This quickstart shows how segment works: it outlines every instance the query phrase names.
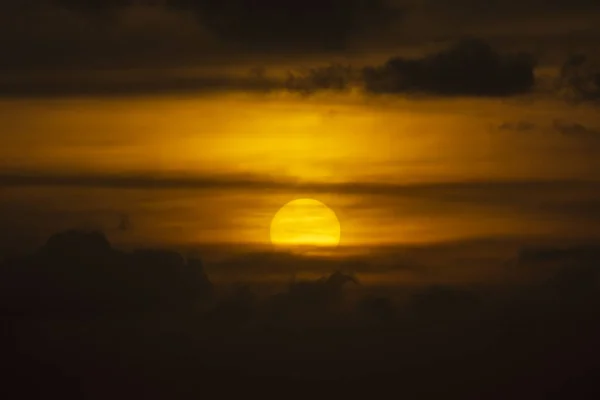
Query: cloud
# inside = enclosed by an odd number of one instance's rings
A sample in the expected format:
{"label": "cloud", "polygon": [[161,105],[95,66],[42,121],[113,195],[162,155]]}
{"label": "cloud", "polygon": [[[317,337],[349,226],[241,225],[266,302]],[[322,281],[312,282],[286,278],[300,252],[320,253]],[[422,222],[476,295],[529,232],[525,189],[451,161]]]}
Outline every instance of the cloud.
{"label": "cloud", "polygon": [[[243,91],[288,90],[310,93],[319,90],[341,90],[355,86],[366,86],[369,93],[401,93],[420,92],[444,95],[511,95],[531,90],[533,63],[524,55],[501,54],[480,41],[468,40],[450,49],[418,59],[395,57],[383,65],[369,67],[365,72],[339,65],[292,72],[288,81],[211,75],[175,76],[164,72],[174,68],[192,68],[196,71],[234,65],[247,66],[260,60],[262,64],[283,62],[289,65],[298,60],[321,58],[321,62],[331,55],[350,54],[356,41],[366,53],[388,47],[388,42],[402,33],[384,32],[389,24],[401,28],[403,19],[413,7],[402,2],[351,0],[272,2],[253,2],[249,0],[236,0],[232,2],[176,0],[159,2],[58,0],[45,2],[45,6],[17,7],[1,6],[0,25],[0,50],[9,55],[0,59],[0,69],[8,72],[0,82],[0,94],[5,96],[135,94],[192,91],[239,90]],[[109,79],[92,75],[81,78],[81,74],[99,71],[132,71],[123,79]],[[150,77],[139,72],[139,68],[163,71]],[[415,44],[421,43],[417,37],[410,40]],[[426,6],[436,8],[441,4],[430,4]]]}
{"label": "cloud", "polygon": [[567,263],[571,261],[581,265],[589,265],[597,263],[600,259],[600,248],[597,246],[591,246],[566,247],[557,248],[557,247],[528,248],[522,249],[519,253],[519,261],[524,264],[554,263],[563,264]]}
{"label": "cloud", "polygon": [[0,94],[7,96],[88,95],[117,95],[174,92],[227,91],[249,91],[254,92],[285,91],[310,94],[322,91],[345,91],[356,89],[371,94],[425,94],[443,96],[508,96],[526,93],[534,88],[534,63],[527,54],[500,54],[481,39],[464,39],[446,50],[428,55],[422,58],[408,59],[397,57],[389,59],[384,65],[367,66],[361,69],[351,65],[337,64],[308,68],[291,69],[284,80],[269,75],[266,69],[252,69],[247,76],[236,76],[225,73],[218,75],[213,72],[191,76],[179,76],[166,74],[142,75],[129,74],[119,79],[96,76],[71,77],[67,79],[53,78],[46,80],[25,81],[10,79],[0,85]]}
{"label": "cloud", "polygon": [[421,93],[441,95],[507,96],[531,91],[534,84],[534,61],[528,54],[514,54],[506,55],[498,53],[482,40],[469,38],[461,41],[449,49],[417,59],[391,58],[382,66],[365,68],[363,75],[367,92],[389,94]]}
{"label": "cloud", "polygon": [[[284,51],[291,48],[295,51],[335,50],[345,48],[354,35],[366,35],[397,19],[400,15],[400,9],[383,0],[335,0],[271,1],[233,0],[225,2],[212,0],[167,0],[158,3],[167,10],[190,12],[196,16],[198,22],[212,32],[226,44],[231,44],[246,50]],[[55,0],[56,3],[75,10],[87,12],[94,14],[119,10],[136,2],[124,0],[113,0],[105,2],[94,0],[81,1],[67,0]],[[152,0],[140,3],[153,4]]]}
{"label": "cloud", "polygon": [[333,271],[350,276],[366,276],[383,279],[397,273],[405,277],[417,277],[430,272],[428,267],[418,262],[409,256],[401,255],[401,250],[395,249],[389,249],[392,255],[382,256],[380,260],[373,257],[348,255],[341,258],[272,251],[262,252],[248,252],[209,264],[206,268],[209,273],[220,281],[229,281],[243,280],[251,282],[256,281],[288,281],[297,276],[302,276],[329,273]]}
{"label": "cloud", "polygon": [[[222,388],[222,382],[234,379],[247,393],[252,383],[267,387],[275,380],[287,388],[335,387],[338,394],[356,393],[357,389],[397,388],[399,370],[403,377],[402,392],[406,395],[423,395],[428,382],[436,381],[430,397],[480,398],[487,393],[503,398],[521,398],[523,393],[564,393],[571,397],[597,389],[597,346],[600,327],[597,317],[600,304],[598,253],[583,249],[543,249],[520,258],[519,273],[529,264],[550,259],[557,267],[550,272],[524,284],[499,283],[478,288],[454,285],[410,287],[400,282],[391,293],[354,282],[353,276],[333,271],[318,279],[291,282],[273,293],[259,291],[243,283],[232,289],[213,286],[203,270],[201,260],[187,260],[175,252],[151,250],[124,252],[114,249],[101,233],[67,231],[52,236],[37,252],[2,263],[0,270],[0,308],[8,338],[0,341],[8,384],[14,383],[23,396],[43,382],[65,394],[77,379],[77,397],[104,397],[109,393],[150,393],[163,399],[182,392],[202,395],[214,380]],[[357,383],[344,385],[350,378]]]}
{"label": "cloud", "polygon": [[554,129],[561,134],[569,137],[582,138],[600,139],[600,129],[591,128],[576,122],[567,122],[559,120],[554,120],[553,125]]}
{"label": "cloud", "polygon": [[584,102],[588,101],[593,102],[600,100],[600,68],[593,58],[583,54],[576,54],[568,58],[562,66],[557,82],[557,86],[560,94],[569,101],[576,102]]}
{"label": "cloud", "polygon": [[181,188],[198,189],[209,188],[296,190],[310,192],[315,192],[400,195],[405,196],[427,196],[438,193],[442,193],[449,198],[458,200],[471,195],[493,198],[502,193],[527,192],[531,190],[542,191],[552,191],[560,188],[566,190],[583,190],[596,188],[599,184],[595,181],[577,180],[495,180],[435,182],[428,182],[409,184],[400,184],[392,182],[359,182],[355,181],[334,183],[301,181],[291,177],[248,174],[170,175],[149,173],[133,174],[78,174],[58,172],[54,173],[40,172],[16,172],[0,174],[0,187],[55,186],[80,187],[131,188],[151,188],[174,189]]}
{"label": "cloud", "polygon": [[[72,9],[90,12],[96,12],[104,10],[112,10],[133,5],[137,2],[134,0],[51,0],[46,3],[57,4]],[[146,2],[142,1],[137,3],[141,4],[145,3],[152,4],[152,0]]]}
{"label": "cloud", "polygon": [[502,130],[515,131],[530,131],[536,129],[536,124],[532,122],[524,120],[514,121],[505,122],[498,126],[498,129]]}
{"label": "cloud", "polygon": [[420,0],[411,2],[412,6],[404,21],[402,32],[409,38],[415,40],[453,40],[461,35],[469,34],[506,44],[512,47],[527,47],[538,50],[542,54],[554,53],[551,58],[564,52],[567,40],[577,40],[577,46],[585,45],[593,48],[600,32],[597,28],[598,16],[598,6],[593,0],[589,1],[584,0],[571,2],[565,1],[528,0],[516,1],[491,1],[484,4],[475,0],[458,0],[450,3],[442,0]]}
{"label": "cloud", "polygon": [[[552,130],[566,137],[585,139],[600,139],[600,129],[595,128],[576,122],[567,121],[559,119],[554,119],[550,126]],[[522,120],[518,121],[510,121],[504,122],[497,127],[499,130],[508,131],[516,131],[521,132],[537,130],[544,127],[540,125],[526,120]]]}
{"label": "cloud", "polygon": [[519,250],[518,261],[519,275],[527,279],[540,282],[545,295],[551,294],[572,305],[573,301],[584,304],[592,298],[597,296],[600,288],[600,247],[596,244],[585,245],[554,247],[530,247]]}
{"label": "cloud", "polygon": [[[242,194],[253,197],[265,191],[286,196],[302,193],[303,197],[348,195],[360,201],[348,203],[344,211],[369,223],[381,217],[395,218],[408,212],[403,205],[416,200],[414,212],[441,218],[444,223],[450,214],[452,221],[461,222],[458,216],[474,214],[509,219],[520,226],[520,218],[536,222],[535,228],[521,234],[526,235],[541,229],[552,229],[551,236],[571,235],[580,237],[584,235],[598,236],[594,221],[599,221],[600,185],[596,180],[497,180],[400,183],[391,178],[380,182],[356,181],[342,182],[302,181],[286,176],[219,174],[182,175],[178,174],[90,174],[33,172],[29,173],[0,174],[0,188],[17,193],[27,190],[41,190],[62,205],[53,207],[34,199],[24,203],[7,197],[0,211],[1,235],[12,241],[9,227],[18,227],[20,233],[36,232],[46,234],[41,228],[63,229],[76,223],[93,222],[95,226],[114,232],[119,223],[118,214],[135,212],[124,205],[107,205],[108,209],[97,209],[88,205],[69,206],[59,194],[64,192],[67,197],[71,197],[71,188],[86,192],[90,189],[161,190],[166,196],[180,189],[196,191],[200,194],[207,190],[232,195],[236,200]],[[242,219],[234,222],[233,215],[217,217],[207,210],[201,212],[202,223],[198,224],[197,229],[212,229],[223,230],[227,226],[244,226]],[[124,239],[144,233],[136,224],[135,230],[117,234]],[[255,261],[268,269],[277,262],[268,258]],[[511,228],[505,231],[520,235],[518,228]],[[227,221],[226,225],[218,226],[218,220]],[[400,264],[389,269],[401,270]],[[235,209],[241,210],[236,202]],[[157,230],[158,237],[164,236]],[[276,275],[282,271],[275,269]],[[370,230],[366,224],[365,232]]]}
{"label": "cloud", "polygon": [[335,312],[339,312],[340,308],[346,301],[344,289],[346,285],[351,284],[359,285],[358,280],[354,277],[337,271],[329,275],[314,281],[295,281],[290,284],[285,291],[277,294],[268,299],[266,306],[270,323],[285,324],[292,324],[300,326],[305,326],[315,320],[321,322],[319,317],[330,315]]}
{"label": "cloud", "polygon": [[69,79],[58,77],[50,78],[40,81],[35,79],[22,81],[17,79],[10,79],[4,82],[0,82],[0,96],[18,98],[22,97],[93,96],[97,97],[110,96],[134,96],[144,94],[149,95],[181,93],[200,93],[204,92],[219,93],[230,91],[249,91],[257,93],[264,93],[281,87],[279,83],[264,79],[258,79],[251,77],[238,77],[210,75],[206,76],[185,77],[161,74],[140,78],[132,74],[120,79],[114,79],[95,76],[93,75],[79,79],[75,77]]}
{"label": "cloud", "polygon": [[289,91],[310,94],[320,91],[326,90],[335,91],[342,91],[350,89],[352,85],[360,85],[360,74],[351,66],[334,64],[328,66],[316,68],[312,68],[302,71],[289,71],[288,76],[284,84],[285,89]]}
{"label": "cloud", "polygon": [[0,310],[11,313],[46,313],[53,314],[123,312],[139,311],[146,308],[166,307],[184,308],[209,299],[212,295],[212,285],[206,276],[201,261],[194,259],[186,260],[178,253],[162,250],[139,250],[132,253],[127,253],[114,249],[102,233],[95,231],[72,231],[56,233],[33,255],[10,262],[2,268],[2,295]]}
{"label": "cloud", "polygon": [[458,14],[465,9],[472,9],[473,13],[472,17],[476,18],[477,16],[486,17],[514,17],[547,13],[575,11],[591,12],[600,8],[595,0],[576,0],[572,1],[554,0],[549,1],[545,0],[523,0],[518,2],[498,0],[492,0],[484,6],[476,0],[458,0],[450,4],[441,0],[426,0],[416,3],[425,8]]}
{"label": "cloud", "polygon": [[[563,26],[557,16],[564,10],[576,11],[585,16],[597,8],[595,4],[586,2],[541,4],[541,0],[528,0],[518,3],[495,2],[490,6],[482,7],[477,2],[465,0],[449,5],[442,1],[354,0],[265,1],[235,0],[226,2],[213,0],[81,0],[39,0],[27,1],[7,0],[0,4],[0,49],[11,56],[0,59],[0,69],[14,71],[75,70],[105,68],[169,67],[242,64],[265,58],[283,60],[314,58],[315,54],[325,57],[331,53],[351,55],[356,51],[388,53],[398,45],[427,46],[434,40],[455,40],[466,33],[494,40],[494,36],[472,22],[485,26],[501,21],[505,32],[499,36],[509,36],[514,43],[527,36],[530,30],[545,29],[543,25]],[[542,10],[551,10],[548,20],[526,22]],[[510,21],[517,17],[526,19],[516,29]],[[562,35],[567,36],[572,33],[570,28]],[[536,48],[531,43],[523,47]],[[573,24],[582,22],[574,19]]]}
{"label": "cloud", "polygon": [[[0,96],[138,95],[143,94],[237,91],[252,92],[287,91],[311,94],[320,91],[342,91],[360,88],[370,94],[425,94],[443,96],[509,96],[527,93],[533,90],[535,63],[531,55],[523,53],[501,53],[482,39],[468,38],[453,42],[450,48],[417,58],[393,57],[382,65],[369,65],[361,69],[358,65],[334,63],[326,66],[307,68],[290,68],[287,78],[282,79],[267,68],[242,76],[226,69],[235,64],[248,66],[269,55],[269,50],[259,46],[253,47],[244,43],[236,45],[224,43],[222,38],[199,23],[194,15],[201,7],[175,4],[171,7],[134,5],[126,8],[117,7],[114,16],[107,21],[98,18],[93,11],[86,13],[64,10],[23,12],[23,17],[7,18],[0,32],[0,47],[12,56],[0,59],[0,69],[8,72],[0,82]],[[284,35],[270,34],[273,57],[285,57],[287,63],[310,57],[311,52],[295,45],[285,46],[276,40],[287,40]],[[173,67],[194,67],[194,73],[183,74],[174,72]],[[324,41],[315,39],[314,43],[309,40],[304,44],[316,51]],[[240,35],[241,40],[260,40],[247,35]],[[249,24],[260,23],[259,18],[248,18]],[[23,24],[36,28],[23,30]],[[106,71],[122,71],[112,75]],[[315,27],[307,22],[306,29]],[[269,66],[269,60],[260,63]],[[315,33],[319,38],[325,34]],[[27,22],[17,24],[15,20]]]}
{"label": "cloud", "polygon": [[[285,176],[254,175],[250,174],[165,175],[155,174],[78,174],[57,172],[53,173],[11,173],[0,174],[0,188],[70,188],[144,189],[161,190],[188,189],[193,190],[217,189],[226,193],[257,193],[265,190],[282,193],[303,193],[307,195],[330,194],[361,195],[371,211],[374,204],[391,207],[387,210],[398,210],[401,199],[422,199],[424,209],[437,214],[448,207],[461,213],[484,209],[493,213],[521,214],[529,217],[544,218],[555,223],[568,224],[570,230],[582,229],[587,225],[581,225],[577,228],[573,224],[579,220],[596,221],[600,216],[598,212],[598,190],[600,185],[595,180],[494,180],[414,183],[404,184],[393,181],[369,182],[364,181],[342,182],[321,182],[301,181]],[[45,216],[49,221],[57,221],[57,215],[51,215],[38,206],[11,203],[7,201],[3,206],[4,210],[0,215],[5,224],[35,224],[35,215]],[[117,225],[114,214],[123,210],[112,210],[110,216],[98,215],[100,226],[112,229]],[[66,212],[58,220],[71,221],[81,221],[84,216]],[[569,197],[561,196],[566,192],[570,193]]]}
{"label": "cloud", "polygon": [[191,13],[149,5],[136,4],[126,8],[119,8],[113,13],[100,6],[91,13],[46,4],[38,6],[9,8],[5,5],[0,5],[0,49],[11,56],[0,59],[0,69],[18,74],[31,71],[56,73],[60,76],[67,72],[103,69],[155,68],[187,65],[191,62],[198,64],[211,64],[204,58],[210,52],[215,59],[215,38],[200,25]]}
{"label": "cloud", "polygon": [[280,48],[292,46],[297,50],[311,50],[315,49],[332,50],[345,48],[354,35],[365,35],[388,23],[395,21],[399,14],[399,10],[388,5],[387,1],[377,0],[368,2],[360,0],[312,0],[281,2],[277,1],[255,2],[248,0],[236,0],[226,3],[218,1],[176,1],[172,2],[174,7],[190,7],[198,13],[200,20],[221,37],[253,48]]}

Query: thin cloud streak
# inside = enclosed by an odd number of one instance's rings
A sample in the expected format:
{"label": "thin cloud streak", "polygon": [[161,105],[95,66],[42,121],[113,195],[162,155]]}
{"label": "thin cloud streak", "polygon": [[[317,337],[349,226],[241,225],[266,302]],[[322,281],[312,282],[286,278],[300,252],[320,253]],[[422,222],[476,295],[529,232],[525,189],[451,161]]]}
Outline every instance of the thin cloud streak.
{"label": "thin cloud streak", "polygon": [[52,186],[153,189],[220,189],[295,190],[351,194],[371,194],[398,195],[423,194],[433,191],[479,191],[490,193],[490,191],[519,190],[533,191],[547,189],[559,189],[566,190],[575,188],[600,190],[600,180],[538,180],[530,179],[526,180],[468,181],[412,183],[408,184],[369,182],[304,182],[292,179],[246,174],[199,175],[193,176],[154,176],[150,174],[112,175],[84,175],[13,173],[0,175],[0,187],[39,186]]}

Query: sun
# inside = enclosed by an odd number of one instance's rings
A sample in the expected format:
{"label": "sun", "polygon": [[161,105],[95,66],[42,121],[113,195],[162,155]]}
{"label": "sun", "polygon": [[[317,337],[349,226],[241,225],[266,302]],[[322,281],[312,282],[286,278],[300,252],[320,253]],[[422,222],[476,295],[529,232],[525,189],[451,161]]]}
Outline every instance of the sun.
{"label": "sun", "polygon": [[270,228],[270,238],[273,245],[280,247],[335,247],[339,245],[341,233],[339,220],[333,210],[321,202],[313,199],[304,198],[291,201],[283,206],[276,214],[272,220]]}

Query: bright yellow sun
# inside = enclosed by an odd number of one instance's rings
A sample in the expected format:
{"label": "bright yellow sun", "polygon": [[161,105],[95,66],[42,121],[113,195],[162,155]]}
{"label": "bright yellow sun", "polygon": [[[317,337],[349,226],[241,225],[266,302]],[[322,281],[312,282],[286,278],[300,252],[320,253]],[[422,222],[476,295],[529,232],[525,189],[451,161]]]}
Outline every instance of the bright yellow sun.
{"label": "bright yellow sun", "polygon": [[278,211],[271,222],[270,233],[271,242],[276,246],[287,247],[334,247],[338,245],[340,240],[340,223],[334,211],[319,201],[312,199],[297,199],[286,204]]}

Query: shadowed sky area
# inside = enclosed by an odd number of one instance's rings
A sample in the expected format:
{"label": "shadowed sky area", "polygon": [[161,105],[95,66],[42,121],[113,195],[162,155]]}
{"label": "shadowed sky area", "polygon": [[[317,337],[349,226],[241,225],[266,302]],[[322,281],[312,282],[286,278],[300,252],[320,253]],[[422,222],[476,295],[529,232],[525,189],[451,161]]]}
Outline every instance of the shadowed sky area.
{"label": "shadowed sky area", "polygon": [[203,397],[214,383],[220,391],[262,389],[308,390],[313,398],[325,396],[318,384],[329,386],[338,398],[365,388],[370,399],[383,387],[404,398],[511,399],[585,399],[584,393],[598,393],[600,311],[600,2],[589,0],[453,1],[431,0],[5,0],[0,3],[0,313],[10,337],[0,340],[4,371],[19,393],[5,398],[38,398],[56,394],[78,399]]}

